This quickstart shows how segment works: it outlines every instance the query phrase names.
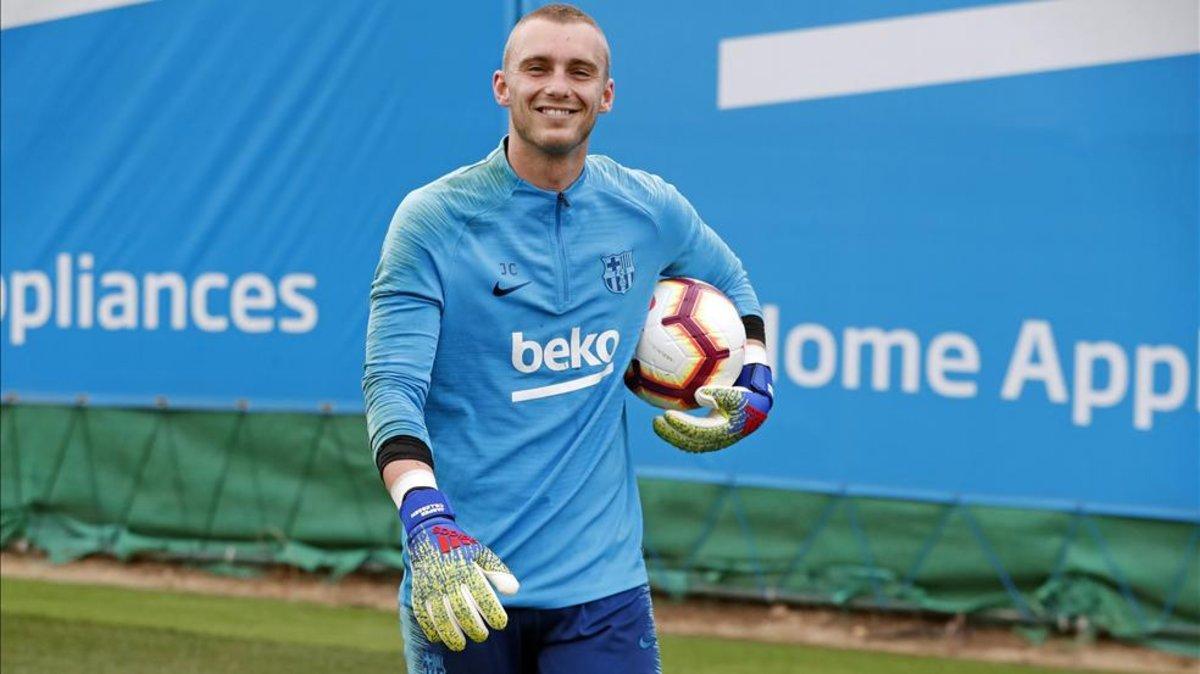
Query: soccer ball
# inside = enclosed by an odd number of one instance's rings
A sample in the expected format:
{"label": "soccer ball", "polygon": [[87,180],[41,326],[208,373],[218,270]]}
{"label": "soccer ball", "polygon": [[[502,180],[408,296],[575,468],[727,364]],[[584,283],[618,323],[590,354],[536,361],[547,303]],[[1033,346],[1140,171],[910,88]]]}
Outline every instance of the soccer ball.
{"label": "soccer ball", "polygon": [[624,376],[625,383],[637,396],[659,408],[685,410],[699,407],[694,397],[696,390],[707,385],[732,385],[740,371],[744,360],[745,330],[734,304],[716,288],[699,280],[681,277],[662,280],[655,287],[648,314],[633,359]]}

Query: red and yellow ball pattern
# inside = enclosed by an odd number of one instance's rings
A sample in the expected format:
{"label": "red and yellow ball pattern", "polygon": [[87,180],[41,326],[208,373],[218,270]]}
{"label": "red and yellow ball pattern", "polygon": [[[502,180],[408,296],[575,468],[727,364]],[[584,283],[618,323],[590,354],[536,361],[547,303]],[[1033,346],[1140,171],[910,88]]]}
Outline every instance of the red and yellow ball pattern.
{"label": "red and yellow ball pattern", "polygon": [[731,385],[740,371],[744,355],[745,333],[740,317],[732,302],[716,288],[699,280],[681,277],[662,280],[656,286],[647,318],[633,360],[625,374],[625,384],[639,397],[660,408],[686,410],[698,407],[694,397],[696,390],[705,385]]}

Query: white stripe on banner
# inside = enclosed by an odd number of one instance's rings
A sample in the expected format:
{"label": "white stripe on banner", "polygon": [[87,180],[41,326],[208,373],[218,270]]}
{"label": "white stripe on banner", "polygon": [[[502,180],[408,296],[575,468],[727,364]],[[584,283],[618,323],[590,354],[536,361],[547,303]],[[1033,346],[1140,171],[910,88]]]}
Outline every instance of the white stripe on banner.
{"label": "white stripe on banner", "polygon": [[572,380],[542,387],[515,391],[511,392],[511,401],[514,403],[554,396],[571,392],[596,385],[606,376],[613,372],[613,365],[609,362],[604,370]]}
{"label": "white stripe on banner", "polygon": [[0,5],[0,30],[31,24],[44,22],[136,4],[142,4],[151,0],[4,0]]}
{"label": "white stripe on banner", "polygon": [[723,39],[718,46],[718,108],[726,109],[805,100],[1184,55],[1200,52],[1200,3],[1195,0],[1054,0],[973,8],[826,27]]}

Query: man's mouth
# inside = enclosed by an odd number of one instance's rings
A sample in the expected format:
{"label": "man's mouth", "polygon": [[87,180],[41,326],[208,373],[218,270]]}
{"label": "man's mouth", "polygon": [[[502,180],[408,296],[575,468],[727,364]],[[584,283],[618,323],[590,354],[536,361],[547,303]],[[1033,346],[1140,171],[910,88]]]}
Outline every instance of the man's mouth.
{"label": "man's mouth", "polygon": [[539,106],[534,109],[540,113],[553,117],[560,117],[564,118],[574,114],[579,110],[553,106]]}

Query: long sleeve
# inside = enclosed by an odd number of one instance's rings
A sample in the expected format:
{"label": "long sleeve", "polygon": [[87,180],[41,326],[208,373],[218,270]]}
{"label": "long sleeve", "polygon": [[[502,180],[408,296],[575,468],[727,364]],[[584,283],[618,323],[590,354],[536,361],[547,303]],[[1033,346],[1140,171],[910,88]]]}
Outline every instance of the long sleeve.
{"label": "long sleeve", "polygon": [[399,435],[411,435],[432,447],[424,416],[424,406],[430,383],[430,374],[437,349],[444,298],[444,289],[438,265],[438,253],[443,229],[439,209],[418,193],[412,193],[401,203],[390,224],[371,289],[363,385],[369,436],[373,452],[377,454],[386,440]]}
{"label": "long sleeve", "polygon": [[689,202],[672,185],[660,181],[662,204],[660,223],[669,250],[674,252],[660,274],[667,277],[684,276],[700,279],[711,284],[726,294],[735,305],[741,315],[762,315],[759,302],[741,262],[729,247],[701,218]]}

